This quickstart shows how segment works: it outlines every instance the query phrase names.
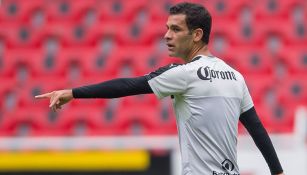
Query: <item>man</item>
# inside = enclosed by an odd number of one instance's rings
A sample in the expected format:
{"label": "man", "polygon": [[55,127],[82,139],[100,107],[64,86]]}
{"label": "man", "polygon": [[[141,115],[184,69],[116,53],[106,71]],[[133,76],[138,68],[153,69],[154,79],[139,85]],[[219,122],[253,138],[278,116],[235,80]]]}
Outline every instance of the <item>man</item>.
{"label": "man", "polygon": [[238,123],[239,119],[250,133],[269,166],[271,173],[274,174],[283,175],[283,171],[271,141],[266,131],[258,118],[251,98],[242,75],[218,58],[211,55],[208,49],[208,45],[211,26],[211,17],[208,11],[201,5],[189,3],[180,3],[170,8],[170,15],[167,22],[167,30],[165,37],[170,56],[182,58],[186,63],[182,65],[172,64],[161,68],[144,76],[135,78],[126,78],[116,79],[92,85],[80,87],[72,89],[55,91],[41,95],[36,96],[36,98],[50,98],[50,107],[55,111],[74,98],[114,98],[132,95],[154,93],[159,99],[170,95],[174,101],[177,120],[183,169],[182,174],[187,175],[198,175],[221,174],[238,175],[239,171],[236,152]]}

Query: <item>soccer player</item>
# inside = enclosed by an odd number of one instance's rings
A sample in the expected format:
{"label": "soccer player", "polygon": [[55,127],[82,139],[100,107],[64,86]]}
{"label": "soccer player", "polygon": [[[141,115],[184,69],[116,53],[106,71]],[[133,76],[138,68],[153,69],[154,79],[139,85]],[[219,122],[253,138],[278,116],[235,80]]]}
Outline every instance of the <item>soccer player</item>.
{"label": "soccer player", "polygon": [[155,71],[143,76],[134,78],[123,78],[115,79],[97,84],[79,87],[71,89],[59,90],[36,96],[36,98],[50,98],[50,107],[55,111],[68,102],[75,98],[115,98],[133,95],[154,93],[159,98],[163,98],[169,96],[173,99],[177,120],[182,161],[182,175],[239,175],[239,168],[237,164],[237,143],[238,123],[239,121],[245,126],[264,157],[273,175],[283,175],[283,170],[269,136],[258,117],[246,85],[243,76],[220,59],[210,54],[208,47],[212,19],[208,11],[202,5],[190,3],[179,3],[170,8],[170,14],[166,23],[167,31],[164,37],[168,48],[169,55],[173,57],[178,57],[184,60],[185,64],[173,64],[162,67]]}

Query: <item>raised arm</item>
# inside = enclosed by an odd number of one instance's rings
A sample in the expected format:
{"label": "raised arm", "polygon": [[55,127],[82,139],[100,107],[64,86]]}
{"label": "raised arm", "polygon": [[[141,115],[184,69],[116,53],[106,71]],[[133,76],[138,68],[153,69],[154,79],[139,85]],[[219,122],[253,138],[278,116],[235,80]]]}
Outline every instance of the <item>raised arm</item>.
{"label": "raised arm", "polygon": [[115,79],[108,81],[96,84],[69,89],[63,90],[59,90],[47,93],[40,95],[34,97],[38,99],[45,98],[50,98],[50,103],[49,107],[54,111],[62,108],[60,107],[75,98],[115,98],[133,95],[154,93],[151,89],[145,76],[141,77],[131,78],[123,78]]}
{"label": "raised arm", "polygon": [[261,152],[267,163],[270,169],[272,175],[283,175],[283,170],[280,163],[270,138],[267,132],[263,126],[256,112],[254,107],[252,107],[252,108],[241,114],[240,118],[239,118],[241,122],[245,127],[246,128],[253,139],[256,145]]}

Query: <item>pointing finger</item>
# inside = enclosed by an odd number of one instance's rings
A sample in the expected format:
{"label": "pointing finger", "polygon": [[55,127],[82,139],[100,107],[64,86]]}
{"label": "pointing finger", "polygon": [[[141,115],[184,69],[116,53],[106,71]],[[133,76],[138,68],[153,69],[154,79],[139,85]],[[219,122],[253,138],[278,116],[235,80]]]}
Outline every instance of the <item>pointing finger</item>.
{"label": "pointing finger", "polygon": [[36,99],[49,98],[52,96],[52,92],[48,93],[47,93],[35,96]]}

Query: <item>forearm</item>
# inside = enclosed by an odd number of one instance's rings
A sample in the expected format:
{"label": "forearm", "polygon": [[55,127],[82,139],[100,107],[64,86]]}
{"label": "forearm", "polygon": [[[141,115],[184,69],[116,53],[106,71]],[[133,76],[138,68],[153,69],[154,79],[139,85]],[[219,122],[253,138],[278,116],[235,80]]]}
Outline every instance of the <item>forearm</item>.
{"label": "forearm", "polygon": [[96,84],[74,88],[72,89],[73,97],[76,98],[115,98],[133,95],[153,93],[145,77],[139,77],[135,78],[121,78],[108,81]]}
{"label": "forearm", "polygon": [[282,168],[273,145],[269,136],[262,124],[254,108],[254,107],[244,113],[240,116],[240,120],[242,123],[246,128],[250,134],[259,150],[260,150],[267,163],[269,167],[271,172],[273,175],[280,174],[283,172]]}

